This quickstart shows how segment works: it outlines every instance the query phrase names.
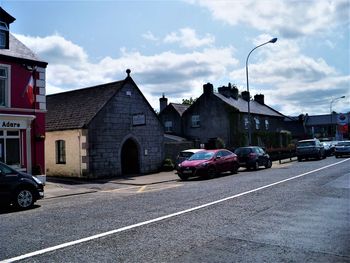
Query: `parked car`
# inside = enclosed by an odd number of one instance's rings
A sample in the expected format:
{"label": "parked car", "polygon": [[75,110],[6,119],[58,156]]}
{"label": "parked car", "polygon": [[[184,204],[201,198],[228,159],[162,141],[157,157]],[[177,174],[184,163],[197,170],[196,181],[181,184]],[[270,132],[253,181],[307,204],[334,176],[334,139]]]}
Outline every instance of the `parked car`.
{"label": "parked car", "polygon": [[334,141],[323,141],[322,143],[324,147],[325,151],[325,155],[327,156],[330,156],[334,154],[335,146],[333,142]]}
{"label": "parked car", "polygon": [[335,149],[334,154],[336,158],[343,156],[350,155],[350,141],[340,141],[335,147]]}
{"label": "parked car", "polygon": [[315,158],[319,160],[326,157],[325,150],[325,149],[322,143],[317,139],[307,139],[309,140],[304,140],[298,141],[296,149],[296,155],[299,162],[303,160],[304,159]]}
{"label": "parked car", "polygon": [[238,162],[237,157],[234,153],[228,150],[222,149],[217,149],[215,150],[202,150],[192,155],[189,159],[184,161],[178,165],[177,171],[178,175],[182,180],[186,180],[190,177],[197,176],[211,178],[213,178],[217,175],[223,172],[229,171],[233,173],[237,173],[239,166]]}
{"label": "parked car", "polygon": [[184,150],[180,152],[179,153],[176,159],[176,168],[178,165],[179,164],[188,159],[195,153],[201,151],[203,151],[203,149],[186,149],[188,150]]}
{"label": "parked car", "polygon": [[41,181],[35,177],[31,175],[17,171],[4,163],[0,162],[0,202],[3,204],[13,204],[17,208],[22,209],[26,209],[32,207],[35,202],[39,199],[44,198],[44,187]]}
{"label": "parked car", "polygon": [[256,146],[249,146],[247,147],[240,147],[235,150],[235,154],[237,155],[240,167],[244,167],[248,169],[252,169],[257,170],[260,166],[264,166],[266,168],[271,168],[272,166],[272,161],[270,157],[266,152],[265,150],[260,147]]}

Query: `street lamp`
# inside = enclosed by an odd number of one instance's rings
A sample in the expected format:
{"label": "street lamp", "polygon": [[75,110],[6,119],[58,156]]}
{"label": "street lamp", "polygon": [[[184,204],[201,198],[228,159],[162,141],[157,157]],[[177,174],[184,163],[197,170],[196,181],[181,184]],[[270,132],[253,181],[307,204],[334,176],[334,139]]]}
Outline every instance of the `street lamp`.
{"label": "street lamp", "polygon": [[331,119],[330,124],[331,125],[330,128],[330,132],[331,134],[330,133],[331,137],[333,133],[333,117],[332,106],[333,102],[334,102],[340,99],[345,98],[345,96],[340,96],[342,97],[338,97],[331,100],[330,105],[330,115]]}
{"label": "street lamp", "polygon": [[248,142],[250,146],[251,144],[251,126],[250,101],[249,85],[248,74],[248,60],[250,56],[251,53],[256,49],[260,47],[269,43],[275,43],[277,40],[277,38],[274,38],[264,43],[257,46],[250,51],[247,57],[246,62],[246,81],[247,85],[248,99]]}

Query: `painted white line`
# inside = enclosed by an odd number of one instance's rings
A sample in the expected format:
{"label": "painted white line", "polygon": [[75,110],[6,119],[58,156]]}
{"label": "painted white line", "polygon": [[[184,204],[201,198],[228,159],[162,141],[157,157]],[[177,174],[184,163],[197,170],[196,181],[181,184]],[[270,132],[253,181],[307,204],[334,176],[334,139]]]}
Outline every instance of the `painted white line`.
{"label": "painted white line", "polygon": [[195,207],[174,213],[153,219],[124,227],[99,234],[73,241],[50,247],[29,253],[1,261],[1,263],[8,263],[17,261],[43,254],[78,244],[118,233],[135,228],[157,222],[174,217],[187,213],[214,205],[219,203],[239,197],[255,192],[277,185],[314,173],[328,168],[342,163],[350,160],[350,159],[346,159],[339,162],[322,167],[299,175],[270,184],[251,190],[231,196],[215,201]]}

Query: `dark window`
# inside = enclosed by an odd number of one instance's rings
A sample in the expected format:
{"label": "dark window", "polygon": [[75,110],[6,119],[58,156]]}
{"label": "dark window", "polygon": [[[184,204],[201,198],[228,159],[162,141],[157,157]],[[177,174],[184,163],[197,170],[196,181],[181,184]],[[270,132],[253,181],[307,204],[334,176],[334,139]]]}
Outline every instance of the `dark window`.
{"label": "dark window", "polygon": [[65,164],[66,162],[66,156],[65,141],[63,140],[58,140],[55,142],[56,150],[56,163],[59,164]]}

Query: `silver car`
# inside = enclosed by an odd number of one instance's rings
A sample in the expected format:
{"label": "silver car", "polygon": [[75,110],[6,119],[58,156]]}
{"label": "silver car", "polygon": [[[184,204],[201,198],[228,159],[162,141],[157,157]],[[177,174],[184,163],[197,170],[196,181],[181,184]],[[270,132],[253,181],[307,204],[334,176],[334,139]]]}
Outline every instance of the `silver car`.
{"label": "silver car", "polygon": [[350,141],[340,141],[335,147],[335,149],[334,154],[336,158],[343,156],[350,155]]}

